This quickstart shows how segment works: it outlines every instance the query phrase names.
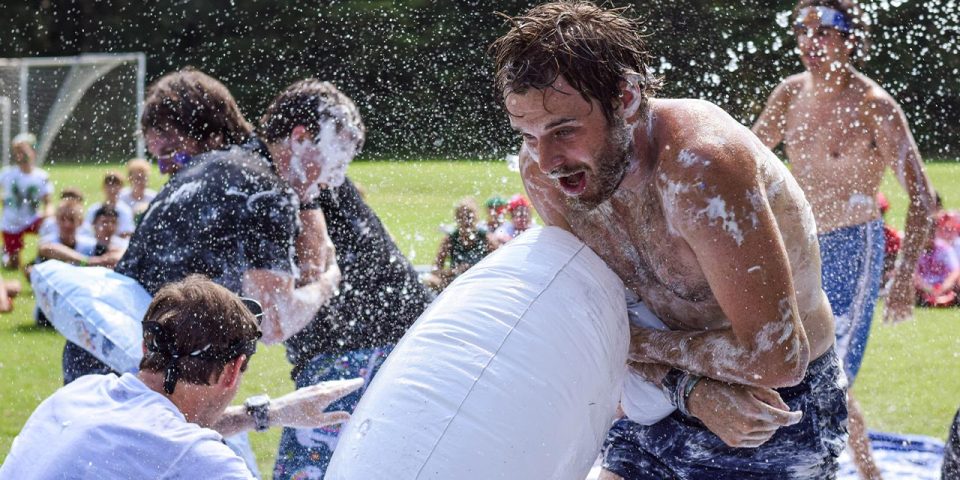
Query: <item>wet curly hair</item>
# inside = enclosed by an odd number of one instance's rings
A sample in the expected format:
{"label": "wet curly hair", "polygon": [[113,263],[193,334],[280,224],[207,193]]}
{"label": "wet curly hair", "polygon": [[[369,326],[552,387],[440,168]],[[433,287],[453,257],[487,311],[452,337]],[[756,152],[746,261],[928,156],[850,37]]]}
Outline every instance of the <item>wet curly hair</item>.
{"label": "wet curly hair", "polygon": [[148,89],[140,124],[143,132],[153,129],[162,130],[172,129],[178,133],[204,144],[215,142],[221,144],[214,146],[243,144],[252,133],[253,127],[243,116],[237,103],[225,85],[216,79],[192,67],[186,68],[166,74],[153,83]]}
{"label": "wet curly hair", "polygon": [[531,88],[541,90],[549,87],[562,75],[582,96],[586,101],[597,100],[607,120],[612,120],[616,108],[620,105],[621,83],[633,76],[639,84],[643,104],[660,87],[660,80],[651,74],[648,65],[650,56],[642,35],[643,27],[640,22],[625,15],[626,8],[603,9],[587,1],[560,1],[539,5],[516,17],[504,16],[506,23],[510,25],[509,31],[490,45],[488,52],[495,62],[495,86],[498,99],[501,103],[509,93],[524,94]]}

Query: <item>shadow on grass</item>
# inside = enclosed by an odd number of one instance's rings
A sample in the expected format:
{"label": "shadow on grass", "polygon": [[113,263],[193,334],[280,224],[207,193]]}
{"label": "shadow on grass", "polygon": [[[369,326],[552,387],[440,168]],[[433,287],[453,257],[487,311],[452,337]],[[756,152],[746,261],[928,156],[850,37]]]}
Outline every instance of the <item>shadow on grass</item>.
{"label": "shadow on grass", "polygon": [[53,327],[42,327],[32,323],[30,324],[19,324],[10,329],[16,333],[35,334],[47,334],[60,335]]}

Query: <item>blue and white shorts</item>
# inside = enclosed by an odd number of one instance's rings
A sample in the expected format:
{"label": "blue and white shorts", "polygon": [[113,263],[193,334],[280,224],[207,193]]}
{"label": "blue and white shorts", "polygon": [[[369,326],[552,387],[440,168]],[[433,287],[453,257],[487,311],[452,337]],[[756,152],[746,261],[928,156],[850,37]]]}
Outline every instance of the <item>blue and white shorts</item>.
{"label": "blue and white shorts", "polygon": [[883,273],[885,239],[882,219],[867,223],[843,228],[820,235],[819,239],[822,267],[822,283],[835,317],[837,350],[851,386],[861,366],[867,344],[875,306],[881,284]]}
{"label": "blue and white shorts", "polygon": [[[341,425],[334,425],[323,428],[309,429],[283,428],[273,478],[277,480],[283,479],[298,480],[314,479],[321,480],[324,476],[336,446],[340,432]],[[297,374],[295,382],[298,389],[327,381],[363,377],[365,382],[364,387],[338,400],[330,405],[326,411],[345,411],[353,413],[366,387],[392,349],[392,345],[383,347],[350,351],[340,355],[317,355],[303,368]]]}
{"label": "blue and white shorts", "polygon": [[629,480],[725,480],[798,479],[818,480],[834,478],[839,467],[837,460],[846,443],[847,431],[846,384],[836,351],[832,349],[809,364],[804,380],[798,385],[777,390],[791,411],[803,411],[803,418],[798,424],[779,429],[770,440],[756,448],[736,448],[728,446],[698,420],[676,411],[666,418],[650,426],[641,425],[626,418],[617,421],[609,431],[603,448],[603,468]]}

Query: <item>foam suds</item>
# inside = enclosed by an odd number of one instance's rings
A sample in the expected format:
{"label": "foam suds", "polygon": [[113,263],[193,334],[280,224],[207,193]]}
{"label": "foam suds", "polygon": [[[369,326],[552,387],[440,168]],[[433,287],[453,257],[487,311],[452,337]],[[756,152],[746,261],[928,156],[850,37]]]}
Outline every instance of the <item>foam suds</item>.
{"label": "foam suds", "polygon": [[726,202],[717,195],[708,199],[707,207],[699,211],[697,215],[706,215],[709,220],[720,220],[723,229],[729,233],[738,246],[742,245],[744,237],[735,215],[732,211],[728,212],[726,208]]}
{"label": "foam suds", "polygon": [[[345,180],[346,171],[349,163],[357,153],[357,144],[355,140],[346,137],[359,136],[358,132],[347,131],[347,135],[342,135],[337,132],[335,120],[331,120],[321,124],[320,137],[320,145],[322,157],[324,161],[320,178],[320,182],[334,187],[342,185]],[[356,130],[352,125],[347,125],[345,121],[340,121],[344,128]],[[342,118],[346,118],[345,114]]]}
{"label": "foam suds", "polygon": [[678,155],[677,159],[682,166],[688,168],[700,164],[706,166],[710,164],[710,162],[697,155],[693,152],[687,149],[685,149],[680,151]]}

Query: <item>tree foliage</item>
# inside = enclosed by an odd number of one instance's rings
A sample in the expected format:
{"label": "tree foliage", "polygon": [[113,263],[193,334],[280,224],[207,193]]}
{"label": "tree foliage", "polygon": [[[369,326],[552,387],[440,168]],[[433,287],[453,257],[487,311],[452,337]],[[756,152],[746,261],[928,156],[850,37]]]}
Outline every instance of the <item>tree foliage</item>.
{"label": "tree foliage", "polygon": [[[222,79],[233,90],[249,119],[255,120],[277,91],[299,78],[311,76],[333,81],[359,103],[370,131],[368,155],[461,155],[502,156],[518,146],[495,99],[487,45],[505,30],[504,23],[494,12],[517,14],[532,4],[524,1],[437,0],[321,2],[291,2],[287,0],[151,0],[47,0],[3,7],[10,15],[0,36],[0,57],[72,55],[82,52],[146,51],[150,78],[190,64]],[[661,96],[705,98],[714,102],[748,125],[755,118],[768,94],[783,77],[802,70],[789,29],[791,1],[761,1],[654,0],[632,2],[631,14],[644,18],[655,69],[667,81]],[[865,3],[874,23],[874,50],[863,70],[891,92],[904,107],[922,149],[929,155],[956,156],[960,126],[960,55],[960,9],[955,2],[882,0]]]}

